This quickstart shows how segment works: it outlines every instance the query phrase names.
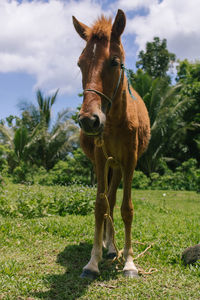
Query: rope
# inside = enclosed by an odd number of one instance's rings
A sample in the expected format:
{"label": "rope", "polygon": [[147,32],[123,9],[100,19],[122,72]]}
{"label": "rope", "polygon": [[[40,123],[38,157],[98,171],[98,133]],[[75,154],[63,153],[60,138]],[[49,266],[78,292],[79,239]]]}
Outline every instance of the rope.
{"label": "rope", "polygon": [[[116,261],[122,265],[123,265],[124,258],[122,257],[123,255],[123,249],[121,250],[118,249],[115,239],[115,232],[113,220],[110,214],[110,207],[108,197],[108,178],[109,168],[120,164],[113,158],[114,157],[108,156],[102,136],[99,136],[95,138],[95,143],[97,147],[101,147],[106,160],[104,171],[104,187],[105,185],[104,193],[101,193],[100,196],[101,199],[106,201],[107,208],[107,212],[104,215],[104,219],[109,221],[111,225],[112,233],[112,241],[116,252],[116,256],[112,261],[112,262]],[[158,271],[158,270],[154,268],[150,268],[148,272],[139,267],[138,270],[139,275],[149,275],[153,273]],[[143,256],[154,244],[150,244],[144,251],[139,254],[134,258],[133,259],[134,261]],[[145,243],[135,242],[139,244],[143,244]],[[122,261],[119,260],[121,259]]]}
{"label": "rope", "polygon": [[125,71],[127,78],[128,86],[128,90],[130,95],[133,100],[137,100],[137,99],[133,94],[131,90],[132,83],[131,82],[129,71],[124,65],[123,63],[121,66],[121,68]]}
{"label": "rope", "polygon": [[89,88],[87,88],[83,90],[83,95],[86,92],[91,92],[95,93],[100,96],[105,98],[109,103],[111,106],[113,102],[115,97],[117,94],[120,84],[122,77],[123,74],[123,80],[124,78],[124,72],[126,73],[128,85],[128,90],[130,95],[133,100],[137,100],[137,99],[133,94],[131,90],[131,85],[132,87],[131,80],[129,74],[129,70],[127,69],[123,63],[121,63],[120,69],[120,73],[117,84],[113,93],[113,95],[112,97],[108,97],[107,95],[102,92],[99,91],[95,89]]}
{"label": "rope", "polygon": [[105,200],[106,202],[107,207],[107,211],[104,215],[104,219],[106,219],[110,222],[112,231],[112,240],[116,253],[116,259],[119,261],[121,251],[118,250],[115,240],[115,232],[113,220],[110,214],[110,207],[108,197],[108,177],[109,169],[110,167],[115,165],[118,164],[113,157],[109,157],[106,151],[104,142],[102,138],[103,137],[98,137],[95,139],[95,143],[97,147],[101,147],[103,151],[104,157],[105,155],[106,161],[104,171],[104,187],[105,185],[104,193],[102,193],[100,194],[100,198]]}

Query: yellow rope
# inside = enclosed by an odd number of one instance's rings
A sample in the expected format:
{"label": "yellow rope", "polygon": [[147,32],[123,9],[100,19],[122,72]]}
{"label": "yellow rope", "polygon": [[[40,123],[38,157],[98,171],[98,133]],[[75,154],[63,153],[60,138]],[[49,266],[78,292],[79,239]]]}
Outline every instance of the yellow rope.
{"label": "yellow rope", "polygon": [[[115,239],[115,232],[113,220],[110,214],[110,207],[108,197],[108,178],[109,168],[115,166],[119,165],[119,164],[113,157],[109,156],[108,155],[106,151],[104,142],[102,136],[95,138],[95,143],[97,147],[101,147],[106,160],[104,171],[104,184],[105,188],[103,193],[100,194],[100,198],[105,200],[106,202],[107,207],[107,211],[104,215],[104,219],[106,219],[110,222],[112,230],[112,241],[116,252],[116,256],[112,261],[113,263],[116,259],[121,265],[123,263],[119,260],[121,259],[124,261],[123,256],[122,258],[123,253],[123,249],[119,251],[116,244]],[[138,271],[140,275],[149,275],[153,273],[158,271],[157,269],[153,268],[152,268],[148,271],[143,270],[140,266],[138,270]],[[152,243],[150,246],[149,246],[141,253],[135,258],[132,260],[136,260],[145,254],[153,245]]]}
{"label": "yellow rope", "polygon": [[104,218],[108,220],[110,222],[112,231],[112,240],[116,253],[116,258],[114,259],[120,260],[118,259],[122,256],[120,255],[122,251],[119,251],[116,244],[115,239],[115,232],[113,220],[110,214],[110,207],[108,197],[108,178],[109,168],[118,164],[113,157],[109,157],[107,154],[105,147],[104,141],[103,141],[102,137],[99,137],[95,139],[95,142],[96,146],[101,147],[103,151],[106,161],[104,171],[104,187],[105,185],[104,193],[101,193],[100,196],[102,200],[103,198],[106,202],[107,207],[107,211],[105,215],[104,213]]}

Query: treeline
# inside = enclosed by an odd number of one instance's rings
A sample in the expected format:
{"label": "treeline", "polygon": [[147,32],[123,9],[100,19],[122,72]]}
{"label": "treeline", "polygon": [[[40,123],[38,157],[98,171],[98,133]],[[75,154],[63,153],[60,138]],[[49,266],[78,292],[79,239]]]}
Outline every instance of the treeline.
{"label": "treeline", "polygon": [[[139,160],[132,187],[139,188],[182,189],[198,190],[200,185],[200,173],[199,169],[200,163],[200,62],[178,61],[173,53],[167,51],[167,41],[156,37],[153,41],[146,44],[146,50],[139,53],[138,60],[136,64],[136,72],[129,70],[129,78],[133,86],[143,98],[148,109],[151,123],[151,138],[148,149]],[[58,91],[50,97],[46,97],[38,90],[37,95],[37,106],[25,102],[20,104],[21,117],[9,116],[0,122],[0,169],[2,181],[8,177],[16,183],[22,182],[31,184],[36,183],[48,185],[57,184],[65,185],[75,182],[91,185],[95,183],[92,166],[81,150],[79,144],[79,129],[76,123],[77,112],[72,112],[68,109],[58,113],[56,121],[52,121],[51,110],[56,100]],[[176,79],[172,72],[176,61]]]}

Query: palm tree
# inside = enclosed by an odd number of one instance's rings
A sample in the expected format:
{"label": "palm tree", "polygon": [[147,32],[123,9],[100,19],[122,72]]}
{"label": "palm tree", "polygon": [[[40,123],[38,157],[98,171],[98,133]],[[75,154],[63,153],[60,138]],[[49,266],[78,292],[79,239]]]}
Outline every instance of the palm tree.
{"label": "palm tree", "polygon": [[179,93],[181,87],[180,83],[174,86],[169,85],[169,81],[165,78],[152,79],[149,75],[140,70],[135,74],[131,72],[132,85],[140,94],[144,100],[148,110],[150,119],[151,129],[151,137],[147,151],[143,154],[138,163],[139,168],[148,175],[158,170],[160,158],[164,159],[167,161],[174,160],[176,156],[175,151],[182,151],[183,143],[186,131],[189,125],[182,119],[185,112],[192,103],[187,97],[180,99]]}
{"label": "palm tree", "polygon": [[10,149],[12,149],[17,162],[22,160],[32,164],[41,165],[47,169],[52,168],[57,161],[62,158],[78,144],[78,129],[71,117],[71,112],[67,109],[60,113],[58,113],[57,119],[54,125],[50,124],[52,123],[51,112],[53,104],[55,103],[58,92],[57,90],[54,95],[50,97],[44,97],[41,91],[37,90],[37,100],[38,106],[31,104],[24,103],[21,105],[22,117],[19,123],[18,127],[9,128],[2,124],[0,126],[0,131],[3,142],[9,145]]}

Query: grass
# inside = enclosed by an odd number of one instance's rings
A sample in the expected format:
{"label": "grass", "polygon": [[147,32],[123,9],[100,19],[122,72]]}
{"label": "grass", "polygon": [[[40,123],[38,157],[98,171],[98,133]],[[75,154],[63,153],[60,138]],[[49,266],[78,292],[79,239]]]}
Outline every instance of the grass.
{"label": "grass", "polygon": [[[133,226],[133,246],[135,256],[140,253],[149,245],[154,243],[153,247],[143,256],[137,260],[136,264],[146,270],[155,267],[158,271],[151,275],[141,276],[137,279],[128,279],[123,277],[122,267],[116,263],[109,264],[105,258],[100,265],[101,275],[94,281],[79,278],[82,268],[88,261],[92,247],[94,220],[93,213],[85,216],[65,214],[65,216],[51,215],[40,217],[34,217],[5,215],[0,217],[0,299],[50,299],[54,300],[73,299],[200,299],[199,281],[200,277],[200,263],[185,267],[181,262],[181,253],[187,247],[197,244],[200,240],[200,195],[194,192],[150,191],[133,190],[133,195],[135,211]],[[123,248],[124,235],[123,226],[120,215],[120,200],[123,192],[119,189],[115,217],[116,242],[119,248]],[[62,195],[65,188],[41,187],[34,186],[30,188],[30,193],[41,193],[48,198],[54,189],[58,189]],[[15,202],[15,196],[18,190],[24,187],[10,184],[7,188],[8,200]],[[145,243],[145,245],[137,243],[137,241]]]}

